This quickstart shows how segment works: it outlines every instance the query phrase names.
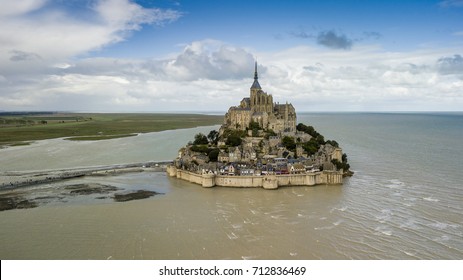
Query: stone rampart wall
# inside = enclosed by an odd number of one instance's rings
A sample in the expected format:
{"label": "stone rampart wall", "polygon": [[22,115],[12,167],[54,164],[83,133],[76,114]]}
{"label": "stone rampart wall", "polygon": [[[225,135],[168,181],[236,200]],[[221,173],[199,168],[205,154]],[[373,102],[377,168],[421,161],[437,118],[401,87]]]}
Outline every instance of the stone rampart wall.
{"label": "stone rampart wall", "polygon": [[216,175],[215,180],[216,187],[217,186],[238,187],[262,187],[263,185],[263,176],[232,176]]}
{"label": "stone rampart wall", "polygon": [[321,184],[342,184],[343,177],[341,172],[328,171],[313,173],[281,175],[257,176],[239,176],[217,175],[206,174],[204,175],[198,174],[183,170],[177,169],[173,166],[169,166],[166,171],[170,176],[174,177],[198,184],[204,187],[222,186],[227,187],[249,187],[273,189],[283,186],[311,186]]}
{"label": "stone rampart wall", "polygon": [[199,174],[194,173],[181,170],[177,170],[176,177],[187,181],[201,185],[203,185],[203,176]]}

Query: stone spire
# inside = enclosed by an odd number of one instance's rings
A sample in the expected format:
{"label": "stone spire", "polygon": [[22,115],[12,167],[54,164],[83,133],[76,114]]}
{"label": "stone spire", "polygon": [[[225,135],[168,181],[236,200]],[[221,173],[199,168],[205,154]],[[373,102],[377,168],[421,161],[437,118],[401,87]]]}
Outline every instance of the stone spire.
{"label": "stone spire", "polygon": [[254,79],[257,80],[258,79],[257,66],[257,61],[255,61],[255,68]]}
{"label": "stone spire", "polygon": [[257,61],[256,60],[255,65],[254,81],[251,87],[251,89],[261,89],[261,87],[258,81],[257,65]]}

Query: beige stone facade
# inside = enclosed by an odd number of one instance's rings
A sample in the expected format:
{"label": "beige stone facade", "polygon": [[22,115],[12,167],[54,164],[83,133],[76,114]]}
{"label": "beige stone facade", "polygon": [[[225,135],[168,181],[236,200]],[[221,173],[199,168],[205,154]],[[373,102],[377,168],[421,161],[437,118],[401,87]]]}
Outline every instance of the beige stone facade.
{"label": "beige stone facade", "polygon": [[243,188],[255,188],[274,189],[285,186],[311,186],[323,184],[331,185],[336,184],[342,184],[343,180],[342,173],[338,172],[324,171],[323,172],[280,175],[252,176],[233,176],[209,174],[199,174],[179,169],[173,166],[167,166],[167,172],[169,176],[179,178],[190,182],[195,183],[207,188],[217,186]]}
{"label": "beige stone facade", "polygon": [[270,129],[277,133],[286,132],[296,132],[296,114],[295,109],[291,103],[280,104],[274,103],[272,95],[263,91],[258,81],[257,64],[256,62],[255,68],[254,81],[250,89],[250,98],[243,98],[239,106],[230,107],[224,118],[224,124],[221,131],[223,134],[223,129],[233,129],[244,130],[249,127],[251,121],[257,122],[262,129]]}

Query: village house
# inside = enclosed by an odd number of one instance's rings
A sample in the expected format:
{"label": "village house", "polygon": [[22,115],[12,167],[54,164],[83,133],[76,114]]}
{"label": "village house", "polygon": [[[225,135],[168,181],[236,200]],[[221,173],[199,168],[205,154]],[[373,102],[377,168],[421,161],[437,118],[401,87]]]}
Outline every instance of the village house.
{"label": "village house", "polygon": [[233,164],[229,164],[231,165],[228,165],[228,175],[235,175],[235,170],[236,172],[235,166]]}
{"label": "village house", "polygon": [[240,169],[240,176],[253,176],[255,172],[255,170],[251,168],[243,168],[245,169]]}
{"label": "village house", "polygon": [[255,151],[252,147],[250,147],[245,148],[242,154],[242,160],[245,162],[250,162],[255,160],[257,156]]}
{"label": "village house", "polygon": [[218,157],[218,162],[226,163],[230,161],[229,154],[222,151],[220,151]]}
{"label": "village house", "polygon": [[239,146],[235,147],[230,147],[229,150],[229,162],[240,162],[242,159],[241,150]]}
{"label": "village house", "polygon": [[288,164],[288,169],[291,174],[297,174],[306,173],[306,169],[304,165],[300,163],[295,163],[293,164]]}

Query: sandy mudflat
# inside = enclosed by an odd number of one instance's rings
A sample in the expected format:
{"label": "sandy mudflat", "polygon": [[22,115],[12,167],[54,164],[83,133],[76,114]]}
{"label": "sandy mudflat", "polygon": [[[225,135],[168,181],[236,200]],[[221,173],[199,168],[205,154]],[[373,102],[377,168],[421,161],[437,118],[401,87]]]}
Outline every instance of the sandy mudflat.
{"label": "sandy mudflat", "polygon": [[30,171],[7,171],[0,174],[0,189],[20,187],[39,184],[47,183],[69,179],[85,176],[103,176],[133,172],[154,171],[165,171],[165,167],[169,162],[149,162],[145,163],[141,163],[123,164],[103,166],[79,168],[73,168],[54,170]]}
{"label": "sandy mudflat", "polygon": [[100,167],[96,169],[62,170],[34,172],[20,172],[7,176],[1,176],[0,203],[0,211],[33,208],[51,203],[70,201],[82,196],[88,197],[80,200],[99,199],[97,200],[111,199],[118,202],[123,202],[147,198],[161,193],[155,191],[140,189],[135,189],[129,190],[111,185],[94,182],[76,182],[76,179],[86,177],[116,176],[117,175],[136,172],[153,172],[162,170],[164,168],[157,165],[150,167],[140,167],[136,166],[130,167],[125,166],[111,167]]}

